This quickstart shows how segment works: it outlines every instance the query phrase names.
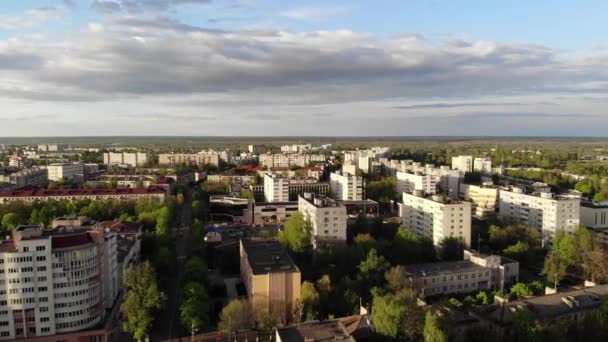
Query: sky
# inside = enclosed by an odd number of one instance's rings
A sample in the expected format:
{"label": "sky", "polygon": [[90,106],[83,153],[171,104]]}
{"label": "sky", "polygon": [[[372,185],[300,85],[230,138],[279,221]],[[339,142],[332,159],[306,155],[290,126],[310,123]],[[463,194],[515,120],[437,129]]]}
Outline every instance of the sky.
{"label": "sky", "polygon": [[188,135],[199,136],[607,136],[608,129],[608,55],[608,0],[474,0],[276,1],[254,0],[22,0],[0,2],[0,136]]}

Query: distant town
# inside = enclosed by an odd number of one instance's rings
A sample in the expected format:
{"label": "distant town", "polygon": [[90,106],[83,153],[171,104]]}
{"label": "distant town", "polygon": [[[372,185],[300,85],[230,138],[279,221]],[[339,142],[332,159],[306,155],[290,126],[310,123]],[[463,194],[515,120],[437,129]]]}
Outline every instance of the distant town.
{"label": "distant town", "polygon": [[608,149],[602,141],[483,140],[441,141],[377,141],[328,139],[300,140],[278,144],[270,139],[247,143],[238,139],[228,144],[185,141],[128,143],[62,142],[60,138],[52,143],[0,143],[0,340],[55,341],[332,341],[606,341],[608,336]]}

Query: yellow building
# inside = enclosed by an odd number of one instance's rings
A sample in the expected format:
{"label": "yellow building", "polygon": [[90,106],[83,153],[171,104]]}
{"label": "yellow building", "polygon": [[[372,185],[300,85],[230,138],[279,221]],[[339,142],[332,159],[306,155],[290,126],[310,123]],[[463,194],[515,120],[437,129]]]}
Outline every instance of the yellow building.
{"label": "yellow building", "polygon": [[284,324],[290,322],[294,309],[299,302],[301,282],[301,276],[300,271],[287,252],[276,240],[242,239],[240,243],[240,260],[241,278],[244,284],[253,309],[254,320],[262,321],[265,316],[270,314]]}
{"label": "yellow building", "polygon": [[473,203],[473,216],[480,218],[484,218],[496,212],[496,210],[498,199],[498,188],[493,186],[481,186],[466,184],[461,184],[460,187],[461,196],[465,201],[469,201]]}

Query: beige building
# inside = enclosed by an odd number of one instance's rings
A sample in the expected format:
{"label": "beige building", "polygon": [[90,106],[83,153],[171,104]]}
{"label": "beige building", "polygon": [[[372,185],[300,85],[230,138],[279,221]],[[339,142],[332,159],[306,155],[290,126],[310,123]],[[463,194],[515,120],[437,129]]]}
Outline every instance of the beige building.
{"label": "beige building", "polygon": [[459,170],[465,172],[472,172],[473,170],[473,157],[471,156],[459,156],[455,157],[452,157],[452,169],[457,170]]}
{"label": "beige building", "polygon": [[279,320],[282,325],[292,322],[292,315],[300,297],[301,279],[300,271],[287,252],[276,240],[240,239],[240,267],[241,277],[253,308],[254,319],[261,322],[268,314]]}
{"label": "beige building", "polygon": [[142,198],[156,199],[163,202],[167,194],[167,189],[159,186],[155,187],[127,189],[82,189],[60,190],[31,189],[25,190],[13,190],[0,193],[0,203],[7,203],[13,201],[21,201],[27,203],[35,201],[62,200],[72,202],[84,199],[99,200],[111,199],[122,200],[136,200]]}
{"label": "beige building", "polygon": [[146,153],[138,152],[105,152],[104,155],[104,164],[109,165],[127,165],[132,167],[141,166],[145,165],[148,161],[148,157]]}
{"label": "beige building", "polygon": [[483,174],[491,174],[492,172],[492,163],[490,158],[475,158],[473,164],[473,168],[474,170]]}
{"label": "beige building", "polygon": [[313,162],[323,162],[327,159],[324,155],[305,153],[284,153],[268,153],[259,155],[259,164],[270,168],[275,167],[286,167],[288,168],[294,166],[305,167],[308,163]]}
{"label": "beige building", "polygon": [[313,247],[317,248],[334,243],[345,243],[347,238],[347,211],[345,206],[334,200],[325,196],[307,193],[300,195],[298,199],[298,211],[303,214],[304,218],[312,223]]}
{"label": "beige building", "polygon": [[168,154],[159,154],[159,165],[175,165],[179,164],[198,165],[219,165],[220,155],[217,153],[195,154],[187,154],[172,153]]}
{"label": "beige building", "polygon": [[84,173],[84,165],[81,163],[54,163],[47,166],[48,174],[48,179],[52,181],[69,180],[73,180],[75,176],[80,174],[83,175]]}
{"label": "beige building", "polygon": [[467,184],[461,184],[460,187],[461,196],[464,200],[472,203],[472,214],[477,218],[484,218],[496,212],[499,192],[498,188],[493,186],[482,186]]}
{"label": "beige building", "polygon": [[330,187],[332,195],[335,199],[340,200],[347,200],[358,201],[363,200],[363,181],[362,177],[353,174],[347,173],[343,174],[335,173],[330,173]]}
{"label": "beige building", "polygon": [[475,292],[482,290],[503,290],[519,280],[519,263],[513,260],[496,255],[485,256],[465,251],[465,260],[460,261],[440,262],[402,266],[403,274],[409,281],[412,287],[423,297]]}
{"label": "beige building", "polygon": [[403,193],[403,201],[400,205],[400,210],[404,225],[410,229],[420,237],[431,239],[436,246],[445,238],[450,237],[461,238],[466,246],[470,246],[471,238],[471,203],[463,201],[454,200],[441,195],[434,195],[430,197],[424,197],[421,191],[417,191],[416,194]]}

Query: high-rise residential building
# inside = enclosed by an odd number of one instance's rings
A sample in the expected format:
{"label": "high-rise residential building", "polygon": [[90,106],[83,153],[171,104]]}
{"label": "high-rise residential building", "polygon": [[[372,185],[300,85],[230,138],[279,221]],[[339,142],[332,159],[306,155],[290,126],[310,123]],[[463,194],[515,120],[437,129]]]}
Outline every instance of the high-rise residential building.
{"label": "high-rise residential building", "polygon": [[436,178],[430,174],[426,174],[421,172],[396,172],[396,190],[399,195],[404,192],[411,193],[417,190],[423,191],[426,194],[435,194],[437,190]]}
{"label": "high-rise residential building", "polygon": [[41,186],[45,185],[48,181],[48,171],[44,168],[39,168],[35,167],[35,168],[24,169],[19,171],[12,172],[8,170],[4,169],[0,169],[0,183],[6,183],[10,184],[10,188],[17,188],[29,186]]}
{"label": "high-rise residential building", "polygon": [[362,177],[351,174],[346,174],[330,173],[330,186],[331,192],[334,198],[338,200],[363,200],[363,181]]}
{"label": "high-rise residential building", "polygon": [[116,238],[114,234],[107,234],[102,230],[61,227],[49,231],[37,226],[17,228],[12,234],[12,238],[0,242],[0,269],[2,273],[2,280],[0,284],[0,340],[33,339],[42,336],[58,335],[51,340],[66,340],[59,335],[90,329],[100,325],[106,314],[106,309],[111,306],[118,293],[118,277],[116,273]]}
{"label": "high-rise residential building", "polygon": [[254,319],[259,320],[270,315],[284,325],[292,321],[293,314],[300,298],[301,276],[300,271],[287,252],[276,240],[240,239],[240,274],[247,293],[248,298],[252,306]]}
{"label": "high-rise residential building", "polygon": [[312,149],[312,145],[310,144],[295,144],[291,145],[285,145],[281,146],[281,151],[284,152],[301,152],[308,151]]}
{"label": "high-rise residential building", "polygon": [[323,155],[318,154],[302,153],[290,153],[285,152],[281,153],[270,153],[260,154],[259,159],[259,164],[266,167],[270,168],[277,167],[284,167],[289,168],[294,166],[303,167],[307,166],[311,162],[324,162],[327,158]]}
{"label": "high-rise residential building", "polygon": [[456,157],[452,157],[452,169],[456,170],[460,170],[466,172],[472,172],[473,170],[473,157],[471,156],[458,156]]}
{"label": "high-rise residential building", "polygon": [[289,200],[289,191],[288,187],[289,181],[288,179],[279,175],[275,173],[270,174],[264,174],[264,197],[266,202],[285,202]]}
{"label": "high-rise residential building", "polygon": [[492,172],[492,163],[490,158],[475,158],[473,164],[473,168],[474,170],[483,174],[491,174]]}
{"label": "high-rise residential building", "polygon": [[104,155],[104,164],[109,165],[126,165],[131,167],[142,166],[146,164],[148,160],[148,154],[141,152],[105,152]]}
{"label": "high-rise residential building", "polygon": [[79,163],[54,163],[47,166],[48,174],[48,179],[52,181],[69,180],[73,180],[76,175],[84,175],[84,164],[77,162]]}
{"label": "high-rise residential building", "polygon": [[480,219],[485,218],[492,214],[496,213],[499,192],[498,187],[490,185],[480,186],[481,185],[461,184],[460,188],[461,196],[464,200],[472,203],[472,210],[473,216]]}
{"label": "high-rise residential building", "polygon": [[168,166],[180,164],[196,165],[200,166],[205,165],[212,165],[219,166],[220,156],[218,153],[205,153],[189,154],[169,153],[167,154],[159,154],[159,164],[162,165],[168,165]]}
{"label": "high-rise residential building", "polygon": [[310,222],[312,226],[312,232],[313,246],[315,249],[327,246],[336,243],[342,244],[346,242],[347,234],[347,211],[345,206],[334,200],[324,196],[307,193],[298,197],[298,211],[303,214],[304,218]]}
{"label": "high-rise residential building", "polygon": [[466,246],[470,246],[471,238],[471,203],[469,202],[455,200],[441,195],[434,195],[429,197],[425,197],[421,190],[412,194],[403,192],[403,203],[400,203],[400,214],[403,219],[403,224],[410,229],[417,235],[422,238],[427,238],[433,241],[434,245],[439,245],[442,240],[448,237],[454,237],[462,239]]}
{"label": "high-rise residential building", "polygon": [[568,233],[572,233],[580,224],[580,197],[563,195],[557,196],[551,192],[550,187],[534,187],[529,191],[521,187],[511,187],[508,189],[501,189],[499,193],[499,216],[509,218],[527,226],[539,229],[542,233],[543,243],[550,243],[558,231],[562,231]]}

